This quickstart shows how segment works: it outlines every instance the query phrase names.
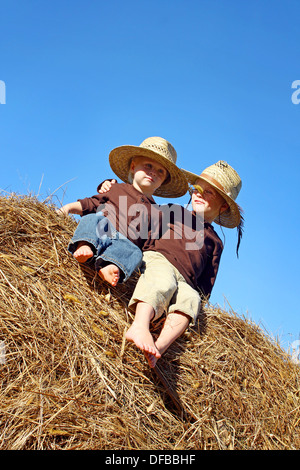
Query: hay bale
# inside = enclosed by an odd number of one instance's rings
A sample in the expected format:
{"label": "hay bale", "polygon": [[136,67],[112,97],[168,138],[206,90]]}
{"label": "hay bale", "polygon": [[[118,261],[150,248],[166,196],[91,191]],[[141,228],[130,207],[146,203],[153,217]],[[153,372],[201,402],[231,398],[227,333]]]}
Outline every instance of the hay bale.
{"label": "hay bale", "polygon": [[[206,307],[199,323],[175,342],[158,363],[157,373],[150,369],[142,353],[132,344],[124,341],[124,333],[133,319],[126,306],[136,280],[132,279],[125,285],[113,289],[78,264],[68,253],[66,248],[76,226],[73,218],[57,216],[53,205],[42,203],[32,196],[0,196],[0,343],[5,354],[0,355],[0,449],[135,449],[139,450],[258,449],[300,449],[300,414],[299,369],[285,352],[251,321],[210,306]],[[159,321],[155,326],[154,334],[158,333],[161,325]]]}

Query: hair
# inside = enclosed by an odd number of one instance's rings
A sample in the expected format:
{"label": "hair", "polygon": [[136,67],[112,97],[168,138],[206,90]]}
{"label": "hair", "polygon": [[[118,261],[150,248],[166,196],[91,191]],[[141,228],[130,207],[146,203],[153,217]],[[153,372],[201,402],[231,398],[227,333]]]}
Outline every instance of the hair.
{"label": "hair", "polygon": [[[237,258],[239,258],[239,249],[241,241],[243,235],[244,227],[244,218],[242,213],[244,212],[242,210],[239,205],[240,213],[241,217],[240,222],[237,227],[237,235],[238,239],[237,243],[236,252]],[[221,229],[224,239],[224,247],[225,245],[225,233],[224,233],[222,225],[219,223]],[[219,222],[220,222],[221,211],[219,211]]]}

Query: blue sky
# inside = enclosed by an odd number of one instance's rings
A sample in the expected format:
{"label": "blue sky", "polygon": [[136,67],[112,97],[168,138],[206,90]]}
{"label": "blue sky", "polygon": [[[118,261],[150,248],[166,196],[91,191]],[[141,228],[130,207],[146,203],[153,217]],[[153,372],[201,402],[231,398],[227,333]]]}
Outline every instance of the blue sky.
{"label": "blue sky", "polygon": [[[243,186],[237,201],[245,211],[245,229],[238,260],[235,254],[236,230],[224,229],[225,247],[217,280],[211,299],[212,303],[246,316],[263,327],[286,348],[299,337],[299,232],[298,211],[299,205],[300,105],[292,102],[292,83],[300,78],[300,35],[299,30],[300,2],[295,0],[252,0],[245,2],[234,0],[109,0],[52,0],[1,0],[0,78],[5,84],[5,104],[0,105],[0,147],[1,163],[0,186],[2,192],[33,193],[43,199],[54,192],[55,201],[66,203],[95,193],[98,182],[113,176],[107,160],[110,150],[119,145],[139,145],[146,137],[158,135],[170,141],[178,152],[178,165],[196,173],[220,159],[227,161],[240,173]],[[172,202],[188,203],[187,195]],[[222,239],[223,233],[216,227]]]}

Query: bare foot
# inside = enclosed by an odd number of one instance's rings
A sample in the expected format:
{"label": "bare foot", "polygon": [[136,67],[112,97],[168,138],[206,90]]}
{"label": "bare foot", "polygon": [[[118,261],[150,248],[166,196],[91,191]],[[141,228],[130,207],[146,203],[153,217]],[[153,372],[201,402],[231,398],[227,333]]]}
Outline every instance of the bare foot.
{"label": "bare foot", "polygon": [[92,257],[93,257],[94,254],[90,246],[90,245],[83,243],[85,242],[79,242],[76,250],[73,255],[76,260],[80,263],[84,263],[85,262]]}
{"label": "bare foot", "polygon": [[158,358],[152,354],[145,352],[144,353],[150,367],[153,368],[155,367],[157,362],[159,358]]}
{"label": "bare foot", "polygon": [[[136,346],[144,352],[150,366],[150,367],[154,367],[156,362],[161,356],[161,355],[155,345],[154,340],[149,330],[145,327],[138,325],[133,322],[133,323],[125,335],[125,338],[129,341],[134,342]],[[154,363],[154,365],[150,364]]]}
{"label": "bare foot", "polygon": [[112,264],[109,264],[99,270],[99,274],[102,279],[106,281],[113,286],[116,286],[118,282],[120,277],[120,273],[119,269],[116,265]]}

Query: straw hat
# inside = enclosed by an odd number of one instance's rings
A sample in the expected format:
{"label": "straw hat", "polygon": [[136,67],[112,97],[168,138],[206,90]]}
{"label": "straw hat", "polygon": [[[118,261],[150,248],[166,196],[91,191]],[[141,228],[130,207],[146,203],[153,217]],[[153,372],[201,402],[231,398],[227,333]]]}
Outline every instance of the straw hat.
{"label": "straw hat", "polygon": [[110,165],[115,174],[123,181],[127,183],[130,182],[128,180],[130,164],[132,158],[138,156],[147,157],[160,163],[168,170],[170,176],[154,193],[155,195],[163,197],[179,197],[184,195],[188,189],[188,184],[184,175],[180,169],[176,166],[177,154],[173,146],[166,140],[160,137],[149,137],[142,142],[139,146],[133,146],[127,145],[118,147],[112,150],[109,155],[109,159]]}
{"label": "straw hat", "polygon": [[237,227],[240,225],[242,217],[241,213],[241,209],[235,201],[240,191],[242,184],[242,182],[237,172],[225,161],[218,161],[218,162],[208,167],[199,175],[190,172],[186,170],[182,170],[190,184],[195,184],[197,180],[204,181],[212,185],[225,200],[229,206],[229,208],[217,217],[214,222],[225,227],[232,228]]}

